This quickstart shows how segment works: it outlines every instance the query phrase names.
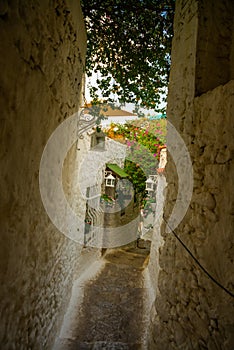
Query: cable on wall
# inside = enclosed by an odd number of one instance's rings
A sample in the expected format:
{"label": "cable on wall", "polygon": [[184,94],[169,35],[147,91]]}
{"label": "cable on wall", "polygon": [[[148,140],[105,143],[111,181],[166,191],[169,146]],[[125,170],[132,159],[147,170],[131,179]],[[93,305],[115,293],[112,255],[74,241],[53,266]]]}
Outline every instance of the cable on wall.
{"label": "cable on wall", "polygon": [[163,214],[163,219],[175,237],[181,244],[184,248],[189,254],[200,268],[214,283],[222,289],[228,294],[232,297],[234,297],[234,294],[225,287],[220,283],[208,272],[194,255],[185,244],[179,237],[175,232],[170,226],[164,216]]}

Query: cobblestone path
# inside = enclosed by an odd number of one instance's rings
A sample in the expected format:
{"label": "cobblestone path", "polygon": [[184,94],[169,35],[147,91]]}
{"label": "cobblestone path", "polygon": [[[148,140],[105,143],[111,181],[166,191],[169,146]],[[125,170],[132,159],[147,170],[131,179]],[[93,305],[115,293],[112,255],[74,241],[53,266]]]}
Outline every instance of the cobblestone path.
{"label": "cobblestone path", "polygon": [[83,287],[83,296],[81,304],[76,307],[76,315],[68,333],[61,336],[54,349],[59,350],[114,349],[129,349],[133,350],[142,349],[146,349],[144,345],[145,329],[147,321],[147,316],[145,310],[144,302],[146,298],[146,290],[144,287],[143,271],[147,264],[149,255],[150,245],[149,241],[140,241],[139,248],[133,244],[117,249],[108,250],[103,259],[104,264],[94,278],[92,278],[85,283]]}

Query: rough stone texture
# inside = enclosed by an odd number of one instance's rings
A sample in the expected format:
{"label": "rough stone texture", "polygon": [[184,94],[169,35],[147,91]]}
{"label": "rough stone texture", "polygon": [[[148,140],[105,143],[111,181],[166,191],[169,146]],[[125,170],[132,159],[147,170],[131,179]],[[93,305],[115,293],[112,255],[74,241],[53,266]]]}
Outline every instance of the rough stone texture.
{"label": "rough stone texture", "polygon": [[230,60],[230,55],[232,54],[233,18],[233,5],[231,1],[227,0],[218,1],[214,0],[211,0],[207,3],[200,1],[199,4],[198,14],[199,24],[197,36],[196,75],[196,95],[199,95],[218,86],[218,85],[227,83],[229,80],[234,78],[232,60]]}
{"label": "rough stone texture", "polygon": [[[149,264],[148,268],[153,288],[151,289],[155,299],[156,294],[158,291],[158,276],[160,267],[159,264],[159,253],[160,249],[164,242],[163,238],[160,234],[160,229],[162,221],[163,209],[165,197],[166,183],[166,179],[164,175],[159,175],[158,178],[156,194],[156,208],[154,221],[154,225],[152,239],[151,250]],[[155,313],[155,309],[153,304],[152,313]]]}
{"label": "rough stone texture", "polygon": [[[234,81],[231,73],[233,64],[233,43],[230,32],[234,25],[221,25],[227,19],[233,24],[233,1],[220,2],[214,1],[188,1],[178,0],[176,6],[175,27],[172,55],[172,67],[170,79],[167,114],[170,122],[174,124],[186,143],[193,164],[194,178],[193,196],[186,215],[175,231],[178,235],[201,263],[217,281],[234,293],[233,236],[233,213],[234,143],[233,139],[234,127],[233,111],[234,107]],[[158,290],[152,312],[151,336],[149,340],[149,349],[221,349],[230,350],[234,348],[234,317],[233,298],[210,280],[200,269],[173,235],[165,232],[165,224],[161,225],[161,234],[165,243],[157,250],[151,255],[159,258],[159,274],[156,283]],[[165,217],[169,219],[177,194],[177,180],[172,159],[169,156],[166,175],[168,185],[164,211]],[[209,33],[209,48],[218,43],[220,47],[225,47],[226,51],[218,52],[212,49],[202,50],[204,37]],[[154,233],[152,248],[156,245],[154,241],[159,240],[159,230]],[[211,55],[211,62],[203,57],[205,53]],[[224,55],[228,67],[223,66]],[[222,2],[222,11],[219,10]]]}
{"label": "rough stone texture", "polygon": [[1,151],[0,156],[1,166],[1,231],[0,262],[1,268],[0,279],[1,287],[0,298],[1,302],[0,309],[1,318],[0,337],[1,349],[50,349],[56,332],[61,323],[61,318],[69,297],[74,272],[80,247],[67,239],[57,231],[49,219],[43,207],[40,196],[38,178],[40,160],[44,146],[50,135],[63,119],[77,111],[79,105],[83,70],[86,42],[86,37],[79,2],[61,1],[51,2],[45,1],[1,1],[0,9],[1,53],[0,57],[1,73],[0,83],[1,127]]}

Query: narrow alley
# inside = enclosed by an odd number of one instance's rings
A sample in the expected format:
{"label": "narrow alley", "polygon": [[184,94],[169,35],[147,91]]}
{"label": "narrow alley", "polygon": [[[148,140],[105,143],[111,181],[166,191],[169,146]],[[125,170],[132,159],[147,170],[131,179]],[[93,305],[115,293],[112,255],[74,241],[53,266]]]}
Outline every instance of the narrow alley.
{"label": "narrow alley", "polygon": [[[127,1],[67,0],[52,1],[22,0],[0,0],[0,103],[1,107],[0,126],[0,185],[1,189],[0,212],[0,350],[83,350],[93,349],[172,350],[234,350],[234,84],[234,0],[150,0]],[[95,99],[95,80],[90,86],[91,96],[86,92],[93,70],[103,87],[100,99]],[[126,95],[138,104],[130,114],[124,104]],[[165,100],[165,115],[160,112],[159,97]],[[106,96],[108,90],[116,96],[118,103]],[[142,101],[147,108],[144,118],[139,105]],[[144,237],[137,248],[135,239]],[[124,118],[131,122],[117,126]],[[136,111],[141,117],[134,121]]]}
{"label": "narrow alley", "polygon": [[[147,265],[150,251],[150,241],[140,240],[137,248],[136,241],[121,248],[115,249],[107,250],[101,261],[97,261],[89,267],[92,273],[89,277],[86,270],[85,280],[80,279],[80,282],[75,286],[70,306],[64,319],[64,323],[59,337],[54,346],[54,350],[97,349],[144,349],[145,337],[146,324],[148,320],[147,306],[145,302],[147,297],[147,290],[144,272]],[[80,287],[80,293],[77,292]]]}

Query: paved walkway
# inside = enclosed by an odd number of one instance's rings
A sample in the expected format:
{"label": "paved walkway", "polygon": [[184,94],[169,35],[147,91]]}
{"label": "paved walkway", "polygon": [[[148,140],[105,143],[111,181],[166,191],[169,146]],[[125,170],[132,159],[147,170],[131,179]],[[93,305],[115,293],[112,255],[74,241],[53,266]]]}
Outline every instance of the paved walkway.
{"label": "paved walkway", "polygon": [[108,250],[103,258],[93,266],[90,269],[86,277],[75,286],[71,304],[67,314],[64,320],[64,324],[60,336],[55,345],[54,350],[113,349],[131,349],[129,350],[145,349],[145,341],[148,318],[148,314],[146,310],[146,305],[147,292],[144,282],[143,272],[148,262],[150,242],[141,240],[137,248],[135,242],[122,248]]}

